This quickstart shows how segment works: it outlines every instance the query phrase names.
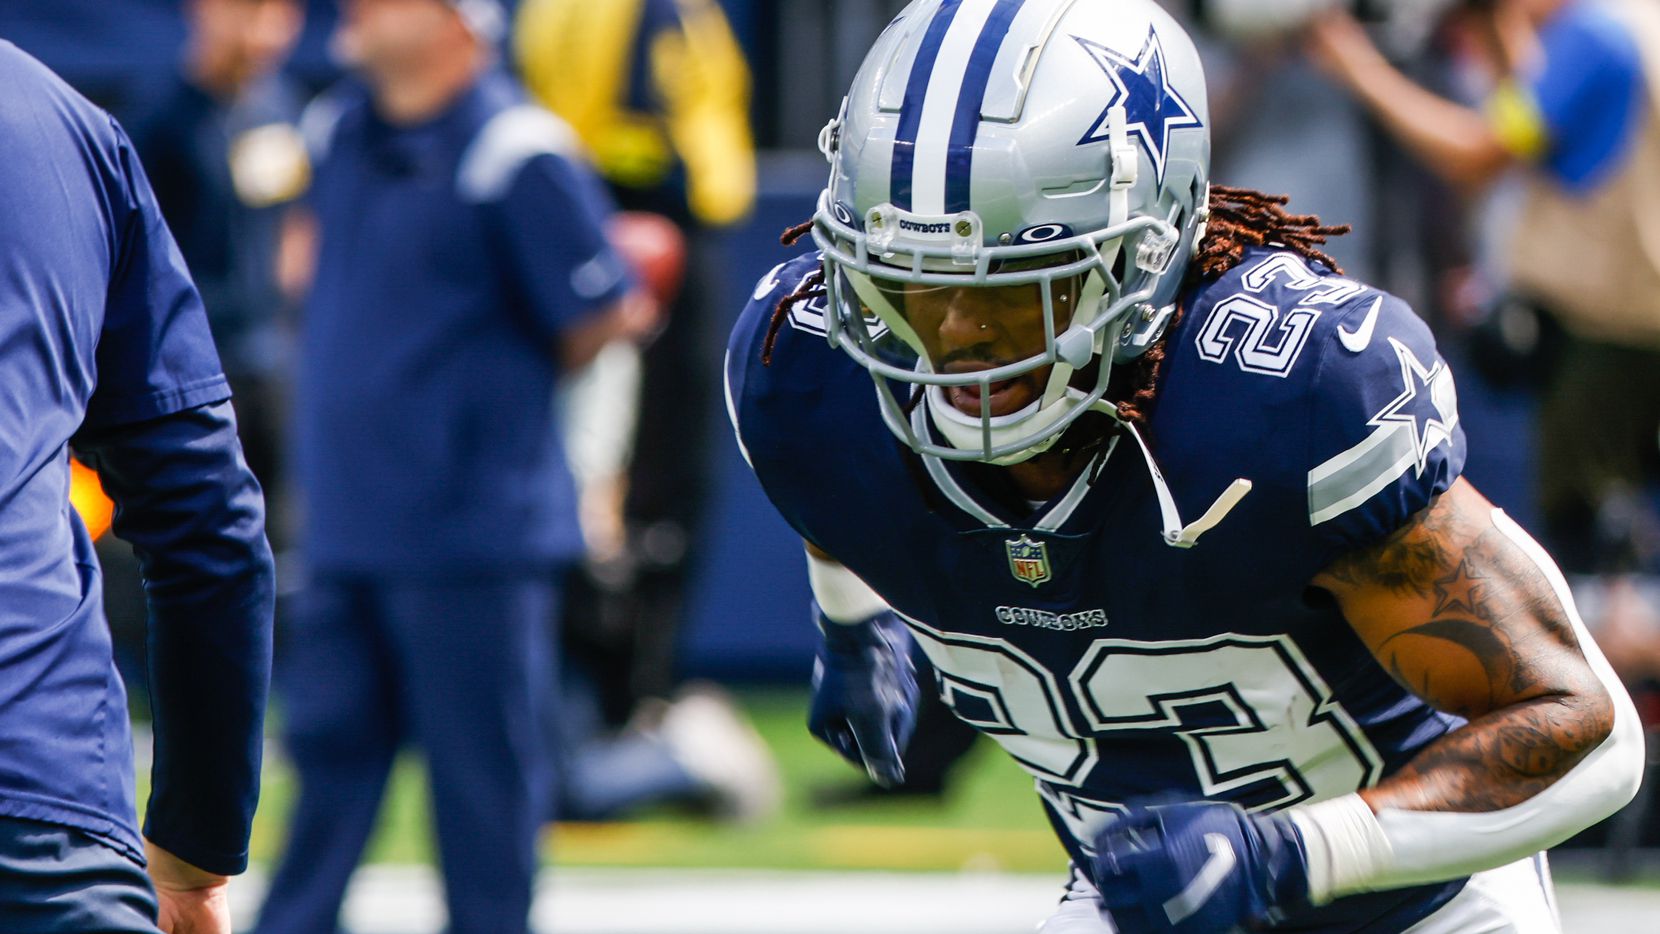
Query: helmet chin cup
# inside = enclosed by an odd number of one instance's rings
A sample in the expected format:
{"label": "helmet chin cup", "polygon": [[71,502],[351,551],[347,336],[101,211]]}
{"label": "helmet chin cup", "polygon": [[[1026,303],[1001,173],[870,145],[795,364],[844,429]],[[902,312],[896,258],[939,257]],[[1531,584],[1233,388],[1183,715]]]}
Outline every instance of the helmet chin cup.
{"label": "helmet chin cup", "polygon": [[[1019,441],[1024,437],[1036,437],[1041,440],[1007,454],[975,458],[996,466],[1005,466],[1022,462],[1047,450],[1059,439],[1060,432],[1048,433],[1044,429],[1065,414],[1065,409],[1036,400],[1016,412],[983,420],[977,416],[970,416],[951,405],[942,387],[934,386],[925,390],[925,404],[940,435],[955,448],[970,451],[989,447],[994,450]],[[926,424],[918,424],[918,428],[926,431]]]}

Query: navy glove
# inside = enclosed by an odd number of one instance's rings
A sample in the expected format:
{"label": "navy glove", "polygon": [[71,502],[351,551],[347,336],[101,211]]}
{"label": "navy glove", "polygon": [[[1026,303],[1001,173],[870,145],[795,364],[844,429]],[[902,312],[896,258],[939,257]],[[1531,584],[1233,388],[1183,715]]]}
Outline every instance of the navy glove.
{"label": "navy glove", "polygon": [[1255,929],[1308,902],[1306,859],[1301,838],[1290,819],[1280,814],[1251,815],[1231,803],[1196,802],[1159,806],[1134,805],[1097,834],[1092,876],[1102,898],[1103,911],[1123,934],[1162,932],[1196,934]]}
{"label": "navy glove", "polygon": [[815,662],[808,726],[811,733],[854,764],[864,766],[873,782],[888,788],[903,781],[904,769],[900,757],[915,727],[918,690],[911,654],[912,641],[902,622],[891,612],[884,612],[859,623],[842,624],[820,617],[819,623],[823,636]]}

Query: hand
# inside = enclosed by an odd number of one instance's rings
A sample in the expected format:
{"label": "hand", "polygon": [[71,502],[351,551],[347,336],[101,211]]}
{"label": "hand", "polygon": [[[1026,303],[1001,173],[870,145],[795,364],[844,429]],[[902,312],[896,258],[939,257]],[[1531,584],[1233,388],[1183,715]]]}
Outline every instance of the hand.
{"label": "hand", "polygon": [[630,265],[645,291],[661,305],[671,306],[683,281],[686,261],[686,239],[680,228],[663,215],[640,211],[622,211],[613,215],[607,223],[606,235],[608,240]]}
{"label": "hand", "polygon": [[151,842],[145,841],[147,870],[156,891],[158,904],[158,925],[163,934],[229,934],[232,930],[228,899],[228,877],[197,868]]}
{"label": "hand", "polygon": [[904,768],[900,757],[915,727],[918,689],[910,653],[912,641],[904,626],[894,614],[887,611],[860,623],[843,624],[821,619],[824,635],[815,660],[812,701],[807,724],[810,732],[855,765],[862,765],[875,783],[887,788],[903,782]]}
{"label": "hand", "polygon": [[668,306],[650,292],[636,288],[619,301],[618,333],[616,338],[628,340],[642,345],[651,343],[661,332],[667,323]]}
{"label": "hand", "polygon": [[1340,7],[1336,7],[1312,19],[1305,34],[1305,49],[1310,61],[1331,79],[1353,90],[1363,81],[1368,69],[1379,63],[1388,63],[1364,28],[1350,13]]}
{"label": "hand", "polygon": [[1307,902],[1307,869],[1302,841],[1291,821],[1282,815],[1249,815],[1234,804],[1198,802],[1161,806],[1133,806],[1097,834],[1092,876],[1102,898],[1103,910],[1124,934],[1223,932],[1251,928]]}

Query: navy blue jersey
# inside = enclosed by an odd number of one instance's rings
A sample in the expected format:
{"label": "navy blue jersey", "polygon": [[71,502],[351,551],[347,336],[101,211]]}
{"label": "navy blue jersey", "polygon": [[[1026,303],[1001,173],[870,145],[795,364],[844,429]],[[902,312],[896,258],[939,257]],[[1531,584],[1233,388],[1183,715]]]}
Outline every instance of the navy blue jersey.
{"label": "navy blue jersey", "polygon": [[[844,563],[901,614],[938,672],[937,691],[960,717],[994,738],[1032,775],[1052,821],[1074,860],[1085,859],[1093,829],[1122,802],[1154,795],[1234,801],[1251,810],[1273,810],[1367,788],[1462,720],[1434,711],[1404,690],[1377,664],[1330,599],[1307,583],[1339,555],[1378,542],[1455,481],[1465,459],[1453,381],[1426,328],[1399,299],[1308,265],[1290,253],[1256,250],[1232,271],[1185,296],[1145,433],[1176,501],[1191,520],[1238,477],[1252,481],[1252,491],[1190,550],[1165,545],[1153,486],[1132,439],[1113,442],[1103,462],[1050,502],[1018,510],[982,492],[983,466],[921,462],[882,423],[869,374],[823,338],[822,315],[810,301],[796,304],[778,335],[770,367],[759,359],[772,308],[819,262],[815,253],[772,272],[737,325],[728,353],[728,389],[740,441],[769,498],[800,535]],[[1446,901],[1462,882],[1350,898],[1288,919],[1298,931],[1400,930]]]}
{"label": "navy blue jersey", "polygon": [[270,620],[271,580],[259,489],[238,459],[226,388],[203,309],[129,141],[114,121],[12,45],[0,41],[0,365],[0,693],[0,814],[73,825],[142,859],[134,812],[132,758],[125,693],[111,657],[98,566],[88,534],[68,501],[71,437],[102,468],[117,506],[117,530],[136,545],[144,566],[151,613],[151,663],[156,676],[157,768],[151,816],[158,842],[198,865],[222,872],[240,871],[256,792]]}
{"label": "navy blue jersey", "polygon": [[361,93],[343,100],[319,153],[311,200],[319,220],[321,243],[315,286],[305,308],[297,399],[297,474],[308,505],[308,559],[323,568],[404,574],[544,567],[580,553],[575,497],[552,414],[558,340],[563,329],[615,301],[628,286],[626,267],[604,239],[602,222],[610,209],[602,188],[580,161],[561,153],[575,142],[555,116],[529,105],[504,73],[487,73],[444,113],[415,127],[386,124]]}

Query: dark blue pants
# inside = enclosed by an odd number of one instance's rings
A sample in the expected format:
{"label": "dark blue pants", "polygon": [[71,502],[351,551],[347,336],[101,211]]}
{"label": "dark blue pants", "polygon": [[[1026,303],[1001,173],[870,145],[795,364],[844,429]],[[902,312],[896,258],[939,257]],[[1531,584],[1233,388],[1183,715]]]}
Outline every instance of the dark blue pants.
{"label": "dark blue pants", "polygon": [[59,825],[0,817],[0,931],[13,934],[159,934],[156,924],[157,907],[151,884],[143,869],[132,859],[80,831]]}
{"label": "dark blue pants", "polygon": [[279,662],[278,683],[285,705],[287,740],[302,785],[285,850],[260,917],[260,934],[334,934],[345,887],[372,829],[394,756],[405,741],[422,751],[428,768],[440,858],[452,934],[526,934],[536,863],[536,840],[551,790],[546,709],[553,678],[548,625],[556,606],[556,587],[549,576],[424,581],[318,576],[296,609]]}

